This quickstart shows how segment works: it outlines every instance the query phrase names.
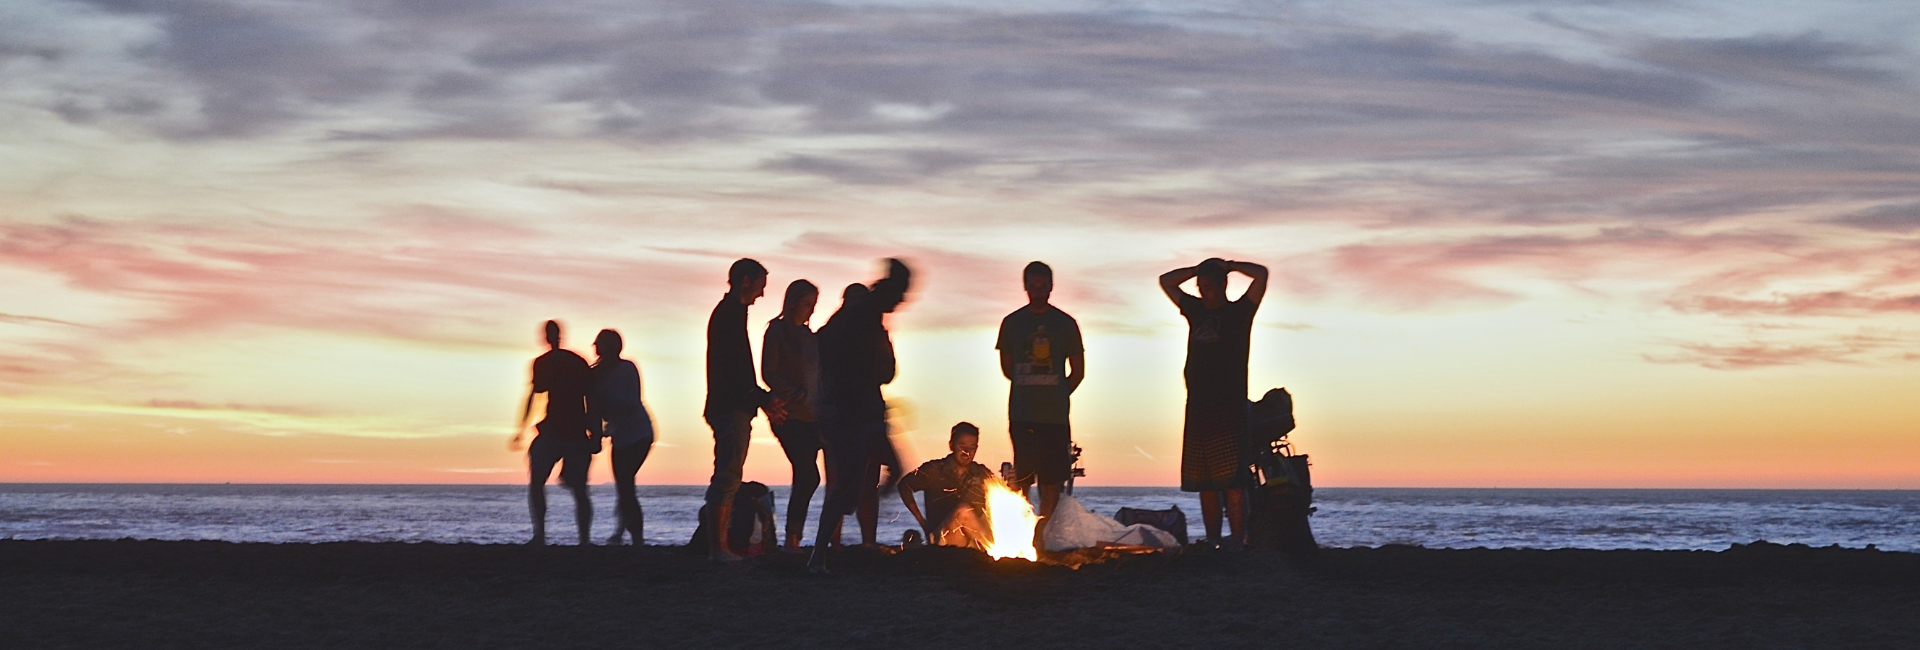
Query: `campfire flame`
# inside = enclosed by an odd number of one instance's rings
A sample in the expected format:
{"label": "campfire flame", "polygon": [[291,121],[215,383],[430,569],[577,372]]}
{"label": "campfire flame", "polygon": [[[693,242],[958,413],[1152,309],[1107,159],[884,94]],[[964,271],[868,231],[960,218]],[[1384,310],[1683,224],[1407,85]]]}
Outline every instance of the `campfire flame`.
{"label": "campfire flame", "polygon": [[1034,530],[1039,519],[1024,496],[1011,490],[998,480],[988,480],[986,484],[987,512],[991,538],[985,544],[985,551],[994,559],[1015,557],[1033,561],[1038,561],[1037,551],[1033,543]]}

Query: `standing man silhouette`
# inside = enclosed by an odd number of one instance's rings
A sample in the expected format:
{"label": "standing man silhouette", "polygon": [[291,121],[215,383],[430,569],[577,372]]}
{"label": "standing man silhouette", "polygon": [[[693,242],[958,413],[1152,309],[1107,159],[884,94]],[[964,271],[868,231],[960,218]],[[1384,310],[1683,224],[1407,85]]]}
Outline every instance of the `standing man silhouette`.
{"label": "standing man silhouette", "polygon": [[581,356],[561,347],[561,326],[551,319],[544,326],[545,340],[550,349],[533,362],[531,383],[518,430],[513,439],[516,446],[525,433],[536,393],[547,393],[545,416],[534,426],[537,434],[527,449],[529,466],[529,506],[533,529],[528,545],[544,545],[547,504],[545,486],[556,464],[561,464],[560,479],[575,499],[579,544],[589,546],[592,509],[587,488],[588,471],[592,456],[597,451],[599,428],[589,418],[586,400],[592,382],[591,369]]}
{"label": "standing man silhouette", "polygon": [[743,558],[731,551],[729,533],[734,497],[739,487],[751,437],[752,422],[758,410],[764,410],[773,425],[785,422],[784,403],[759,385],[747,331],[747,308],[764,294],[768,271],[755,260],[742,258],[733,263],[728,272],[729,290],[712,311],[707,330],[706,372],[707,394],[703,415],[712,430],[714,439],[714,471],[705,494],[709,529],[713,531],[710,560],[736,563]]}
{"label": "standing man silhouette", "polygon": [[1084,379],[1084,353],[1081,333],[1076,320],[1048,302],[1054,284],[1051,267],[1036,260],[1025,267],[1022,277],[1029,303],[1007,315],[1001,323],[996,346],[1003,375],[1011,382],[1008,404],[1009,431],[1014,453],[1015,491],[1024,493],[1027,486],[1038,483],[1040,490],[1039,521],[1035,528],[1035,545],[1042,548],[1045,528],[1072,470],[1070,415],[1070,396]]}
{"label": "standing man silhouette", "polygon": [[[1248,364],[1252,322],[1268,287],[1268,269],[1258,264],[1210,258],[1195,266],[1172,270],[1160,276],[1160,286],[1190,325],[1184,374],[1187,391],[1181,467],[1181,490],[1200,493],[1203,522],[1210,542],[1220,543],[1222,506],[1232,526],[1232,538],[1224,545],[1231,550],[1241,548],[1245,539],[1245,494],[1252,460],[1247,448],[1248,406]],[[1236,271],[1253,279],[1240,300],[1227,300],[1227,275]],[[1196,297],[1179,288],[1187,279],[1194,279],[1200,295]]]}

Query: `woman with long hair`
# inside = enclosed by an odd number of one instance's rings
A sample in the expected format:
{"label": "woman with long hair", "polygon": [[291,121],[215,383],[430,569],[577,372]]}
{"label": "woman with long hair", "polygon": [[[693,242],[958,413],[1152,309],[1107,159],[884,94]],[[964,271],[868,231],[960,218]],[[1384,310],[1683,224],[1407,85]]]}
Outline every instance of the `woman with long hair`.
{"label": "woman with long hair", "polygon": [[596,362],[593,368],[594,385],[588,400],[592,418],[603,423],[603,437],[611,439],[613,471],[617,491],[616,506],[617,524],[608,544],[619,544],[624,534],[631,533],[634,545],[644,545],[643,513],[637,497],[636,474],[646,459],[654,442],[654,427],[642,400],[640,373],[636,364],[620,356],[624,346],[622,338],[615,330],[602,329],[595,340]]}

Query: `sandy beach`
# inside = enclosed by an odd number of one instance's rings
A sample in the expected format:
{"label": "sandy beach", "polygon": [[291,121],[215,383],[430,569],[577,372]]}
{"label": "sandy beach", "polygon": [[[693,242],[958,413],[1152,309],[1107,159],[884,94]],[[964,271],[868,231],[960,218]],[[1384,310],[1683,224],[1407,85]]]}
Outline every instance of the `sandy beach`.
{"label": "sandy beach", "polygon": [[967,550],[923,549],[887,556],[857,549],[842,553],[831,576],[809,575],[791,558],[763,558],[735,566],[717,566],[670,548],[339,543],[318,545],[135,541],[0,541],[0,606],[11,648],[415,647],[434,648],[606,647],[1114,647],[1556,647],[1894,648],[1920,646],[1920,554],[1756,544],[1718,552],[1664,551],[1329,549],[1305,563],[1270,554],[1202,552],[1125,557],[1074,568],[1012,561],[995,563]]}

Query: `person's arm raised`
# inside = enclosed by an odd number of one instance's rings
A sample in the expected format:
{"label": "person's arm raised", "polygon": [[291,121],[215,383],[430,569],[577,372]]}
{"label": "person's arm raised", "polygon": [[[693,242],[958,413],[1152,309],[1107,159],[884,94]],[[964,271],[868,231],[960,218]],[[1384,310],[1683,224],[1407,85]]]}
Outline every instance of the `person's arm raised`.
{"label": "person's arm raised", "polygon": [[1170,271],[1160,276],[1159,281],[1160,285],[1168,299],[1176,305],[1180,305],[1182,296],[1192,297],[1180,289],[1180,285],[1196,276],[1196,267],[1186,267]]}
{"label": "person's arm raised", "polygon": [[1268,288],[1269,274],[1267,267],[1253,262],[1236,261],[1229,264],[1229,270],[1239,272],[1252,278],[1252,282],[1242,297],[1242,300],[1252,300],[1252,305],[1257,306],[1261,303]]}

